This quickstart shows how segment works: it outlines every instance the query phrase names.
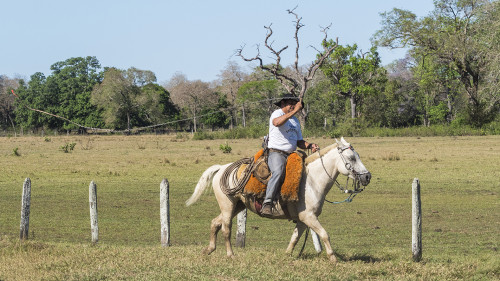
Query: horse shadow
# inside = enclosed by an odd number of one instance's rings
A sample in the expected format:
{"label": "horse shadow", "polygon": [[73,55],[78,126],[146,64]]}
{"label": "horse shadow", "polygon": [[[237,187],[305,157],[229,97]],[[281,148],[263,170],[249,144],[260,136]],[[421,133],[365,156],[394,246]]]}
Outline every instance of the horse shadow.
{"label": "horse shadow", "polygon": [[[382,259],[374,257],[369,255],[363,254],[357,254],[352,256],[344,254],[335,253],[336,256],[339,261],[344,262],[353,262],[360,261],[364,263],[369,264],[376,263],[382,261]],[[322,254],[314,253],[303,253],[297,258],[306,260],[315,259]]]}
{"label": "horse shadow", "polygon": [[381,259],[369,255],[363,254],[357,254],[352,256],[348,256],[343,254],[336,254],[337,258],[342,261],[347,262],[356,261],[360,261],[365,263],[368,264],[379,262],[381,261]]}

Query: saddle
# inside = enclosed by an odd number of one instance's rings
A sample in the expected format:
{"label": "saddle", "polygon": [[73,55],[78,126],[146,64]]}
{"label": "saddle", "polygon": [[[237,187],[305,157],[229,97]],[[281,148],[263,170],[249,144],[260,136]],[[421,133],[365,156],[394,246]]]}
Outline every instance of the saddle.
{"label": "saddle", "polygon": [[[281,199],[285,202],[296,202],[299,198],[298,192],[304,166],[304,161],[305,153],[301,151],[295,151],[288,156],[287,161],[284,180],[281,189]],[[257,199],[263,199],[265,195],[267,184],[271,174],[267,165],[267,157],[268,151],[262,149],[254,155],[254,168],[243,190],[243,195],[248,196],[253,196]],[[237,171],[237,178],[239,179],[245,171],[248,165],[249,164],[242,164]]]}

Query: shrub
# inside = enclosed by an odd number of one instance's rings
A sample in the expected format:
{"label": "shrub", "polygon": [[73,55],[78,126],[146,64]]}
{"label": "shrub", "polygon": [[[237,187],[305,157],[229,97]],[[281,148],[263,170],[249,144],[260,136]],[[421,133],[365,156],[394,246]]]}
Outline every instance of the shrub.
{"label": "shrub", "polygon": [[227,141],[225,144],[221,144],[219,147],[220,150],[224,153],[229,153],[233,150],[232,149],[228,144]]}
{"label": "shrub", "polygon": [[65,153],[68,153],[74,150],[74,148],[76,145],[76,143],[68,143],[64,145],[59,148]]}
{"label": "shrub", "polygon": [[213,140],[214,138],[214,134],[212,133],[201,131],[197,132],[193,135],[193,140]]}

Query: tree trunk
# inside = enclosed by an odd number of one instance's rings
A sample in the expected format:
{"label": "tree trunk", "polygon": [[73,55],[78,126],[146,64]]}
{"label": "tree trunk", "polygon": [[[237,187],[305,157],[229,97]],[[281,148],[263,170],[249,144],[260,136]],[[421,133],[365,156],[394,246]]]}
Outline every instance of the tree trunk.
{"label": "tree trunk", "polygon": [[246,127],[246,123],[245,108],[243,104],[242,109],[242,121],[243,127]]}
{"label": "tree trunk", "polygon": [[350,95],[351,109],[351,118],[354,119],[356,118],[356,102],[355,95],[353,94]]}
{"label": "tree trunk", "polygon": [[450,123],[453,119],[454,116],[453,111],[453,103],[454,99],[452,95],[451,94],[450,95],[451,91],[449,87],[447,87],[447,103],[448,113],[446,117],[448,123]]}
{"label": "tree trunk", "polygon": [[8,117],[10,121],[14,131],[15,137],[17,137],[17,134],[15,126],[11,117],[10,118],[10,114],[8,114]]}
{"label": "tree trunk", "polygon": [[197,122],[196,117],[196,113],[194,113],[193,121],[194,125],[194,133],[198,132],[197,131],[197,127],[196,120]]}
{"label": "tree trunk", "polygon": [[127,112],[127,129],[130,134],[130,114],[131,113]]}
{"label": "tree trunk", "polygon": [[309,111],[309,106],[310,105],[306,104],[302,111],[303,119],[301,121],[303,125],[304,127],[305,125],[308,117]]}

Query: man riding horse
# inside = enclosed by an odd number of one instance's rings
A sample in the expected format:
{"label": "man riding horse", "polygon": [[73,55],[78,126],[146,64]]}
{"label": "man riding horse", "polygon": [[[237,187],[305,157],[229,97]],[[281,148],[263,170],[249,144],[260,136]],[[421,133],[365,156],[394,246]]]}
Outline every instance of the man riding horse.
{"label": "man riding horse", "polygon": [[319,148],[316,144],[307,142],[303,139],[299,121],[294,115],[303,108],[303,101],[291,94],[285,94],[282,99],[274,104],[281,107],[274,111],[271,116],[269,122],[269,133],[268,146],[269,150],[268,165],[271,172],[271,176],[268,182],[264,201],[261,213],[264,216],[270,217],[283,215],[281,208],[276,207],[277,199],[284,175],[288,155],[296,150],[297,147],[304,149],[312,149],[313,153]]}

